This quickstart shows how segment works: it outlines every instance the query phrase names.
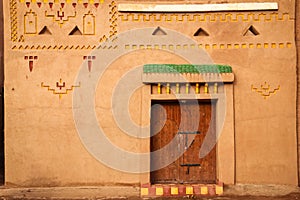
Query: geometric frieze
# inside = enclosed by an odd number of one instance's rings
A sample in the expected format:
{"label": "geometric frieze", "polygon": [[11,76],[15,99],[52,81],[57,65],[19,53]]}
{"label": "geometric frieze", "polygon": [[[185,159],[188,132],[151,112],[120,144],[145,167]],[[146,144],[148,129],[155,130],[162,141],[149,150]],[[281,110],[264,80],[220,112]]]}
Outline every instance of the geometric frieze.
{"label": "geometric frieze", "polygon": [[[116,1],[86,0],[10,0],[11,41],[15,43],[10,47],[14,50],[51,50],[62,49],[67,50],[76,49],[94,49],[100,43],[109,40],[114,41],[118,32],[118,18],[121,23],[132,22],[142,23],[140,27],[147,26],[154,22],[191,23],[204,22],[205,23],[224,22],[229,23],[244,22],[248,24],[251,22],[261,22],[265,23],[288,22],[292,21],[290,15],[286,13],[282,14],[273,12],[271,13],[261,13],[256,12],[250,13],[242,12],[230,13],[226,12],[222,13],[138,13],[118,12]],[[292,46],[292,41],[275,41],[243,42],[239,41],[225,42],[216,42],[199,44],[199,47],[207,49],[264,48],[288,48]],[[213,30],[208,30],[207,26],[196,25],[194,31],[191,36],[210,36],[214,37]],[[260,33],[255,25],[251,23],[246,30],[240,30],[240,35],[248,36],[265,35],[265,33]],[[166,35],[162,27],[153,32],[153,35]],[[177,46],[186,44],[166,44]],[[44,37],[51,37],[51,40]],[[98,48],[108,48],[102,46]],[[136,44],[139,45],[147,45],[145,44]]]}

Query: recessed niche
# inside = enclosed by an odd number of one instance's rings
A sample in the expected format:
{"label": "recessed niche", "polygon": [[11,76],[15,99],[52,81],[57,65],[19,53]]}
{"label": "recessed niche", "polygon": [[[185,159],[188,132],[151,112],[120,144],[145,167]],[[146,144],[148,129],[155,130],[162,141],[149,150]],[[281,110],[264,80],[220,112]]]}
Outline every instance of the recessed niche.
{"label": "recessed niche", "polygon": [[163,35],[167,35],[167,34],[162,28],[158,27],[157,27],[152,34],[153,35],[158,35],[156,36]]}
{"label": "recessed niche", "polygon": [[82,35],[82,33],[78,27],[76,25],[71,32],[70,31],[69,35]]}
{"label": "recessed niche", "polygon": [[194,34],[194,36],[209,36],[208,32],[203,29],[204,28],[199,28]]}
{"label": "recessed niche", "polygon": [[42,27],[44,28],[39,32],[39,35],[52,35],[52,34],[48,27],[46,26]]}
{"label": "recessed niche", "polygon": [[252,25],[248,28],[247,28],[243,35],[244,36],[256,36],[260,34],[257,29],[253,26]]}

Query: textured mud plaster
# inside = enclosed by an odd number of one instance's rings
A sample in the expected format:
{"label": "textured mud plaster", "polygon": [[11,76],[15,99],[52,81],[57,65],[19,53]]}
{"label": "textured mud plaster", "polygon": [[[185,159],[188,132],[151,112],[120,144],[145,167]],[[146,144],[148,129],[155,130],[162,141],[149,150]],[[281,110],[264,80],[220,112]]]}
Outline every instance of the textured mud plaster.
{"label": "textured mud plaster", "polygon": [[[299,134],[300,128],[300,106],[299,108],[300,100],[300,16],[299,12],[296,12],[296,22],[295,20],[296,28],[296,36],[297,54],[297,72],[298,80],[297,78],[298,83],[297,86],[298,84],[297,93],[298,91],[297,98],[297,125],[298,143],[298,177],[300,177],[300,161],[299,157],[300,153],[300,132]],[[300,1],[297,0],[296,3],[296,10],[299,10],[300,8]],[[300,178],[298,178],[299,182],[299,186],[300,184]]]}

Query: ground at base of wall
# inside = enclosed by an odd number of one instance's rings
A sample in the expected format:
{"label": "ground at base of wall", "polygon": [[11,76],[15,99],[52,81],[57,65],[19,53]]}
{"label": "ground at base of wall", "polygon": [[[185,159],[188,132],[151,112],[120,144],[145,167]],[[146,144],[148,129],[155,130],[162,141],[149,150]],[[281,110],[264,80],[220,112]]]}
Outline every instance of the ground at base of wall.
{"label": "ground at base of wall", "polygon": [[300,193],[293,193],[283,196],[230,196],[210,197],[203,197],[199,198],[187,197],[180,197],[174,198],[174,197],[154,198],[149,198],[133,197],[129,197],[109,198],[105,197],[95,198],[48,198],[42,197],[38,198],[34,197],[5,197],[0,197],[0,200],[52,200],[153,200],[174,200],[186,199],[205,200],[299,200],[300,198]]}
{"label": "ground at base of wall", "polygon": [[[152,200],[156,200],[178,200],[183,199],[206,200],[300,200],[300,192],[298,193],[292,193],[287,195],[281,196],[249,196],[251,195],[241,196],[227,195],[215,197],[189,197],[181,198],[183,197],[173,198],[166,198],[168,197],[162,198],[156,198]],[[130,197],[126,199],[127,200],[147,200],[144,198],[136,198]],[[110,200],[126,200],[122,199],[108,199]]]}
{"label": "ground at base of wall", "polygon": [[4,187],[0,188],[0,200],[19,200],[23,199],[28,200],[73,200],[102,200],[106,199],[111,200],[140,200],[153,199],[157,200],[172,199],[188,199],[211,200],[300,200],[300,188],[293,186],[264,185],[263,185],[236,185],[232,186],[224,186],[224,194],[221,196],[203,196],[199,197],[193,196],[177,197],[179,198],[171,197],[145,198],[140,197],[140,187],[113,187],[107,186],[103,187],[63,187],[41,188],[10,188]]}
{"label": "ground at base of wall", "polygon": [[[293,193],[283,196],[245,196],[232,196],[230,195],[218,197],[212,197],[190,198],[185,198],[187,199],[204,200],[299,200],[300,198],[300,193]],[[174,199],[174,198],[157,198],[154,200],[165,200]],[[137,200],[139,199],[129,198],[127,199],[130,200]],[[181,198],[176,198],[179,199],[183,199]],[[116,198],[115,200],[117,200]]]}

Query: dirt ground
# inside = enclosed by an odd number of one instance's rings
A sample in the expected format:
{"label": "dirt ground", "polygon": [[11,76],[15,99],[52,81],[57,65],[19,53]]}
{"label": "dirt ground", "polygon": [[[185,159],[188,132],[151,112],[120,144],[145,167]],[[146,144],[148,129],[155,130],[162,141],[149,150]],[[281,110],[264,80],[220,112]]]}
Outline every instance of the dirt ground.
{"label": "dirt ground", "polygon": [[196,197],[186,197],[176,198],[172,197],[156,198],[142,198],[138,197],[110,198],[71,198],[73,199],[67,198],[31,198],[15,197],[17,198],[11,197],[1,197],[0,199],[3,200],[24,200],[22,199],[31,200],[81,200],[153,200],[178,200],[182,199],[209,200],[300,200],[300,193],[293,193],[288,195],[282,196],[273,196],[269,197],[265,196],[232,196],[212,197],[200,197],[202,198]]}
{"label": "dirt ground", "polygon": [[154,199],[157,200],[180,199],[186,199],[205,200],[300,200],[300,193],[293,193],[291,194],[290,194],[282,196],[248,196],[250,195],[242,196],[233,196],[233,195],[217,197],[205,197],[197,198],[193,197],[187,198],[189,197],[181,198],[158,198]]}
{"label": "dirt ground", "polygon": [[266,185],[238,185],[226,186],[224,188],[224,195],[212,197],[210,196],[197,197],[193,196],[175,198],[175,197],[144,198],[139,197],[140,193],[139,187],[114,187],[110,186],[94,187],[72,187],[26,188],[0,188],[0,200],[71,200],[153,200],[178,200],[183,199],[190,200],[188,199],[203,200],[300,200],[300,188],[295,186]]}
{"label": "dirt ground", "polygon": [[100,199],[103,200],[147,200],[178,200],[183,199],[190,200],[188,199],[203,200],[300,200],[300,193],[293,193],[291,194],[290,194],[282,196],[248,196],[250,195],[242,196],[237,196],[229,195],[231,196],[212,197],[186,197],[176,198],[172,197],[156,198],[140,198],[136,197],[122,198],[112,199],[108,198]]}
{"label": "dirt ground", "polygon": [[203,200],[300,200],[300,193],[292,193],[287,195],[281,196],[253,196],[248,195],[244,196],[239,196],[229,195],[214,197],[192,197],[194,196],[186,197],[180,197],[176,198],[172,197],[156,198],[148,198],[132,197],[112,198],[104,198],[106,197],[98,198],[66,198],[36,197],[1,197],[0,200],[24,200],[22,199],[31,200],[82,200],[152,200],[150,199],[157,200],[178,200],[183,199],[190,200],[188,199]]}

